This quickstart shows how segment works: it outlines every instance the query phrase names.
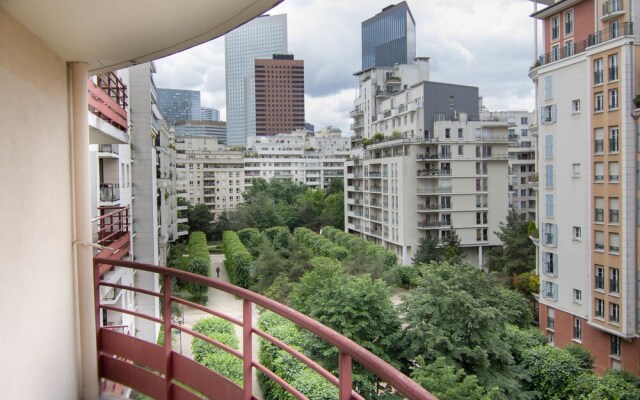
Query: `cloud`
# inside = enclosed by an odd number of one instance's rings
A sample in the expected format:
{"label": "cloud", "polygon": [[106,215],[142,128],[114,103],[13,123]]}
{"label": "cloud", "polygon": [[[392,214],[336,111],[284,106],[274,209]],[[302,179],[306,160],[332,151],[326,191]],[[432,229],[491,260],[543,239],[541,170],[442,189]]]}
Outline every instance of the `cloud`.
{"label": "cloud", "polygon": [[[534,109],[533,85],[527,75],[529,68],[533,61],[533,21],[529,16],[533,8],[531,3],[520,0],[459,0],[444,2],[421,0],[407,0],[417,25],[417,55],[430,57],[431,79],[435,81],[478,86],[485,105],[492,110],[519,109]],[[288,33],[289,51],[305,63],[306,119],[318,127],[329,125],[338,126],[347,134],[350,121],[348,114],[353,107],[356,83],[353,74],[361,69],[361,22],[373,16],[390,4],[392,0],[287,0],[271,10],[270,14],[288,13]],[[226,119],[224,59],[224,38],[219,38],[209,43],[158,61],[157,86],[201,90],[202,105],[218,108]]]}

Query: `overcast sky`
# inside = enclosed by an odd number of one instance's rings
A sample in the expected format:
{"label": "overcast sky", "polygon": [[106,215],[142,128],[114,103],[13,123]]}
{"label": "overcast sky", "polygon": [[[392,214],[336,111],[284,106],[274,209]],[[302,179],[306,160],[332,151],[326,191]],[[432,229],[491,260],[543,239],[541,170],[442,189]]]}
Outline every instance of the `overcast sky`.
{"label": "overcast sky", "polygon": [[[478,86],[486,107],[491,110],[534,110],[533,85],[527,74],[534,60],[533,21],[529,16],[533,11],[533,3],[525,0],[407,0],[416,22],[417,38],[417,56],[430,57],[430,79],[434,81]],[[340,127],[344,134],[350,134],[348,112],[353,109],[356,81],[353,74],[361,68],[361,22],[380,12],[384,6],[400,2],[387,0],[286,0],[269,14],[288,14],[288,47],[297,59],[303,59],[305,63],[305,119],[319,129],[328,125]],[[201,91],[201,105],[220,109],[222,119],[226,121],[224,55],[224,37],[158,61],[155,80],[158,87],[197,90]]]}

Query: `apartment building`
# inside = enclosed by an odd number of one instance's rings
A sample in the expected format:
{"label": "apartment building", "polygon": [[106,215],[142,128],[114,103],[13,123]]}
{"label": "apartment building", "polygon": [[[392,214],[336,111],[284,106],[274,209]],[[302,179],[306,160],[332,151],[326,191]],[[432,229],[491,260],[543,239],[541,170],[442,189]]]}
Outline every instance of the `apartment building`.
{"label": "apartment building", "polygon": [[242,193],[245,187],[244,156],[243,151],[232,151],[214,138],[198,136],[183,136],[176,139],[177,158],[176,163],[178,197],[184,199],[192,205],[201,204],[206,204],[214,219],[226,211],[232,210],[242,202]]}
{"label": "apartment building", "polygon": [[344,162],[349,156],[350,138],[341,136],[341,131],[337,128],[327,127],[315,133],[302,130],[265,137],[256,137],[249,141],[245,161],[245,186],[250,186],[252,179],[259,177],[269,180],[274,179],[290,180],[304,184],[312,188],[326,188],[332,179],[338,178],[342,180],[344,176]]}
{"label": "apartment building", "polygon": [[256,136],[269,136],[305,128],[304,83],[304,60],[295,60],[292,54],[274,54],[271,59],[255,59],[255,100]]}
{"label": "apartment building", "polygon": [[535,113],[527,111],[490,111],[482,110],[480,114],[481,120],[492,121],[499,121],[508,123],[509,152],[509,207],[514,209],[518,214],[531,221],[535,221],[537,192],[536,194],[538,176],[535,167],[536,137],[529,132],[529,125],[534,123]]}
{"label": "apartment building", "polygon": [[528,73],[536,86],[537,121],[530,131],[538,137],[537,165],[540,172],[538,211],[538,225],[541,233],[538,245],[538,272],[540,276],[540,322],[550,341],[559,347],[578,342],[588,348],[595,358],[595,368],[599,373],[609,368],[623,368],[640,375],[638,268],[638,165],[637,123],[639,112],[633,100],[638,93],[638,37],[634,25],[640,15],[636,2],[616,0],[612,1],[586,0],[582,1],[537,1],[546,7],[531,15],[544,28],[542,54]]}
{"label": "apartment building", "polygon": [[421,239],[427,236],[442,240],[454,230],[460,238],[463,256],[471,263],[480,266],[484,264],[484,249],[501,243],[494,233],[505,217],[508,207],[508,143],[509,123],[497,121],[480,121],[478,88],[428,81],[428,59],[419,58],[411,65],[400,65],[390,68],[376,68],[356,74],[359,84],[353,116],[352,159],[346,162],[345,193],[345,226],[347,230],[395,251],[403,264],[410,264]]}

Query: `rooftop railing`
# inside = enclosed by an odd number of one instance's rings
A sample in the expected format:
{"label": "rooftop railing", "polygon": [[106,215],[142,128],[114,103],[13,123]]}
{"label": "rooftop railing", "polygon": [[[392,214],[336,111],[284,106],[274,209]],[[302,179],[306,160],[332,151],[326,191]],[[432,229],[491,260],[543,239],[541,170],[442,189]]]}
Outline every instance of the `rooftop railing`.
{"label": "rooftop railing", "polygon": [[[175,269],[147,264],[101,258],[94,258],[95,295],[99,369],[100,378],[124,385],[157,399],[198,399],[203,395],[215,400],[253,400],[252,372],[256,370],[275,382],[297,399],[307,399],[304,394],[253,358],[252,336],[256,335],[285,351],[309,367],[339,389],[339,400],[359,400],[364,398],[353,390],[353,365],[354,361],[377,376],[399,394],[410,400],[438,400],[433,395],[378,357],[349,339],[311,318],[266,297],[228,283]],[[243,383],[241,387],[218,373],[174,351],[170,340],[166,339],[163,347],[116,331],[100,325],[100,309],[128,314],[163,325],[165,338],[171,338],[171,332],[176,330],[206,342],[242,360],[243,368]],[[310,358],[255,326],[252,315],[253,304],[283,317],[334,346],[339,352],[339,374],[335,376]],[[172,304],[180,304],[226,320],[242,328],[242,352],[238,351],[193,330],[186,325],[175,323],[172,313]],[[172,277],[234,294],[243,301],[243,312],[241,317],[227,315],[174,296],[171,289]],[[100,287],[111,287],[159,298],[163,306],[163,315],[159,317],[152,316],[106,304],[100,303]],[[163,290],[159,292],[101,281],[100,265],[111,265],[159,274],[163,282]]]}

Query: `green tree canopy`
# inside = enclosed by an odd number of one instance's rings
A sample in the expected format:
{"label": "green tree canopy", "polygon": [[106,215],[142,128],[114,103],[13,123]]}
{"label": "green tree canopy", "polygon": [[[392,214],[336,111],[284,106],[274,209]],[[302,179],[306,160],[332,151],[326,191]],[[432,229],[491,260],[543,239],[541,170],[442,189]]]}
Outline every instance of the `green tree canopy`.
{"label": "green tree canopy", "polygon": [[506,223],[500,222],[499,227],[499,231],[495,232],[503,244],[502,247],[493,248],[488,253],[487,266],[489,270],[502,272],[511,275],[516,275],[533,270],[535,267],[535,256],[536,252],[534,243],[529,239],[529,223],[524,216],[519,215],[514,209],[510,209],[507,218]]}
{"label": "green tree canopy", "polygon": [[209,235],[213,228],[211,223],[213,218],[206,204],[198,203],[200,204],[188,208],[187,214],[189,229],[190,233],[197,231],[201,231],[208,235]]}

